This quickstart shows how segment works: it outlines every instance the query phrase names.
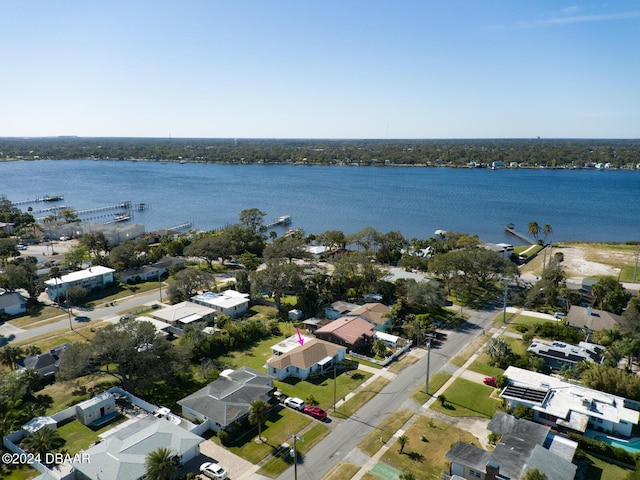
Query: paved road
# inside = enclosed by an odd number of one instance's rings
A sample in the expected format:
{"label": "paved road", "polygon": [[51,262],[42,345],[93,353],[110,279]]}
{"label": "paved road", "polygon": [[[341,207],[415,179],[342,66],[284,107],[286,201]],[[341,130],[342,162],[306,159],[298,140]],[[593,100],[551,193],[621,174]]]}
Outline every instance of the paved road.
{"label": "paved road", "polygon": [[[350,418],[342,421],[334,419],[339,424],[321,442],[305,455],[304,462],[298,467],[298,479],[320,480],[338,461],[345,460],[362,466],[368,458],[359,452],[356,446],[365,437],[386,417],[401,409],[419,411],[420,406],[408,398],[414,391],[425,384],[427,359],[426,355],[416,363],[407,367],[375,397]],[[450,333],[447,340],[437,349],[431,349],[430,374],[435,373],[442,369],[446,363],[474,339],[488,329],[498,310],[474,311],[464,310],[471,317],[466,327]],[[292,479],[294,475],[293,469],[290,468],[278,478],[284,480]],[[248,477],[253,480],[263,479],[258,474]]]}
{"label": "paved road", "polygon": [[[113,317],[120,316],[121,312],[137,308],[145,304],[158,303],[160,293],[158,289],[147,293],[140,294],[115,301],[113,306],[106,306],[92,310],[82,310],[77,308],[73,308],[72,325],[76,328],[81,327],[86,321],[77,321],[75,317],[87,317],[91,320],[101,319],[105,320]],[[70,328],[68,316],[65,311],[61,310],[62,317],[58,321],[46,324],[38,327],[27,329],[20,329],[8,324],[0,326],[0,340],[4,337],[4,343],[21,342],[47,334],[55,332],[68,331]]]}

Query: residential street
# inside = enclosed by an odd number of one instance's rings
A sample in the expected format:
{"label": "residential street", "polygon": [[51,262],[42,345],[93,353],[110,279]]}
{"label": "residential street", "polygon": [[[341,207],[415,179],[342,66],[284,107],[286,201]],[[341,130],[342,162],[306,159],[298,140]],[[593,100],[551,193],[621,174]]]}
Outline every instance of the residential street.
{"label": "residential street", "polygon": [[[408,366],[375,397],[348,420],[333,420],[338,423],[323,440],[304,456],[304,461],[298,467],[298,479],[320,480],[338,461],[345,460],[358,465],[363,465],[369,458],[357,450],[356,445],[387,416],[400,409],[418,411],[422,407],[408,398],[417,389],[425,384],[427,360],[427,354],[416,363]],[[471,341],[488,329],[498,310],[471,311],[465,308],[465,313],[470,316],[467,326],[449,333],[448,339],[437,349],[431,349],[430,374],[434,374],[443,368],[450,358],[454,357]],[[279,479],[286,480],[294,478],[293,468],[289,468]],[[241,477],[251,480],[264,480],[262,476],[254,474]]]}

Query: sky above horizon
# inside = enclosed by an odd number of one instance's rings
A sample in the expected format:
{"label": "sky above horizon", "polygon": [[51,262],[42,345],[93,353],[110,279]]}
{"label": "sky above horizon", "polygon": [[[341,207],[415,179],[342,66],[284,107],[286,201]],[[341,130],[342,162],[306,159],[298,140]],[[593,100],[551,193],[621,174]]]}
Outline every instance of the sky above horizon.
{"label": "sky above horizon", "polygon": [[2,75],[0,81],[0,137],[77,135],[84,136],[246,138],[552,138],[640,138],[640,1],[593,2],[474,0],[409,0],[398,2],[375,0],[324,1],[262,0],[230,1],[207,0],[169,1],[5,0],[0,2]]}

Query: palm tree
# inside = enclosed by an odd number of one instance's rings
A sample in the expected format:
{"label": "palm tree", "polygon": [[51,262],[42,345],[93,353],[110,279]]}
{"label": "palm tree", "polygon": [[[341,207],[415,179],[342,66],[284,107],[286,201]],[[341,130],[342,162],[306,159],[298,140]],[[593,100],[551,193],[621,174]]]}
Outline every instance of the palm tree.
{"label": "palm tree", "polygon": [[37,355],[41,353],[41,351],[40,347],[34,344],[30,345],[29,345],[25,348],[24,353],[29,356],[33,356]]}
{"label": "palm tree", "polygon": [[26,386],[27,390],[27,394],[31,394],[40,384],[41,378],[37,371],[33,368],[28,368],[21,372],[20,380]]}
{"label": "palm tree", "polygon": [[539,238],[540,228],[538,223],[534,221],[528,224],[528,233],[533,236],[536,241],[539,242]]}
{"label": "palm tree", "polygon": [[173,458],[175,456],[169,448],[161,447],[149,453],[145,460],[145,478],[148,480],[174,480],[178,477],[177,465]]}
{"label": "palm tree", "polygon": [[408,437],[404,434],[399,437],[398,436],[399,449],[399,453],[402,454],[405,447],[408,442]]}
{"label": "palm tree", "polygon": [[548,236],[552,234],[553,231],[551,226],[549,224],[545,224],[542,229],[542,232],[544,236],[543,239],[543,243],[545,243]]}
{"label": "palm tree", "polygon": [[399,475],[399,480],[416,480],[416,479],[415,475],[411,472],[404,472]]}
{"label": "palm tree", "polygon": [[15,346],[11,345],[7,345],[0,349],[0,361],[4,364],[8,366],[12,370],[14,370],[17,359],[21,356],[23,352],[22,348]]}
{"label": "palm tree", "polygon": [[261,432],[262,424],[266,421],[268,413],[268,405],[264,401],[260,400],[254,400],[250,405],[249,411],[249,415],[248,419],[251,425],[258,425],[258,429],[259,433],[258,438],[259,442],[262,442]]}
{"label": "palm tree", "polygon": [[59,449],[65,444],[65,440],[60,435],[57,430],[55,430],[45,427],[26,436],[21,443],[22,447],[29,452],[42,457],[40,458],[46,458],[46,454],[57,451]]}

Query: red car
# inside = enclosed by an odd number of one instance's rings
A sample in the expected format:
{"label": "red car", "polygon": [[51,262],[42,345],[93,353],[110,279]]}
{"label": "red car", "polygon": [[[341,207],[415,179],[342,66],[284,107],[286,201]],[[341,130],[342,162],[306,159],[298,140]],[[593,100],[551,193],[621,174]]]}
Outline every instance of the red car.
{"label": "red car", "polygon": [[304,407],[304,413],[308,414],[313,417],[317,419],[322,420],[326,419],[327,415],[325,411],[318,407],[308,405]]}
{"label": "red car", "polygon": [[483,381],[483,383],[487,385],[492,387],[497,388],[497,381],[496,377],[485,377]]}

